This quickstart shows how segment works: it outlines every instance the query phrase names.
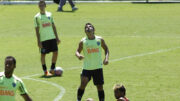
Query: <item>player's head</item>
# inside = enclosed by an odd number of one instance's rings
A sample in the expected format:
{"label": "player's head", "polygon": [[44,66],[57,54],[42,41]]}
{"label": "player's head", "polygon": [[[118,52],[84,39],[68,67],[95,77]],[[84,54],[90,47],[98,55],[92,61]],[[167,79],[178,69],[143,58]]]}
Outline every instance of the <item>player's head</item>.
{"label": "player's head", "polygon": [[38,4],[40,11],[44,11],[45,10],[46,4],[44,0],[40,0]]}
{"label": "player's head", "polygon": [[91,23],[86,23],[85,26],[85,32],[88,37],[89,38],[94,37],[95,28],[94,27]]}
{"label": "player's head", "polygon": [[7,77],[11,77],[16,66],[16,62],[15,58],[11,56],[7,56],[5,59],[5,74]]}
{"label": "player's head", "polygon": [[91,98],[89,98],[85,101],[95,101]]}
{"label": "player's head", "polygon": [[116,84],[113,89],[114,89],[114,95],[116,99],[119,99],[121,97],[125,97],[126,93],[126,89],[125,89],[124,85],[120,84]]}

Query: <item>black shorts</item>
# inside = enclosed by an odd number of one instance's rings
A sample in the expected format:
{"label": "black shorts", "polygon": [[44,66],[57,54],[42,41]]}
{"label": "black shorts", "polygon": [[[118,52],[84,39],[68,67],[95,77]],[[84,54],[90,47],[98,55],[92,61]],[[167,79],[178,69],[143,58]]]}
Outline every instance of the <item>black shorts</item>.
{"label": "black shorts", "polygon": [[56,39],[50,39],[52,40],[47,40],[42,42],[42,47],[44,48],[41,48],[41,52],[42,54],[46,54],[50,52],[54,52],[58,51],[58,48]]}
{"label": "black shorts", "polygon": [[90,81],[92,76],[94,84],[95,85],[103,85],[104,83],[103,71],[102,67],[101,69],[91,70],[84,70],[83,68],[81,75],[82,76],[88,77],[89,81]]}
{"label": "black shorts", "polygon": [[60,0],[52,0],[55,2],[53,3],[59,4]]}

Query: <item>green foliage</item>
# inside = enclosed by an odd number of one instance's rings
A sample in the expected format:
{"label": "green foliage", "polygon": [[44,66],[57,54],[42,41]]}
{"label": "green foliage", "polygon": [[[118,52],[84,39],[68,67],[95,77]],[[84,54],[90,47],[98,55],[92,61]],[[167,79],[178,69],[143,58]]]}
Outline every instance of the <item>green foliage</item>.
{"label": "green foliage", "polygon": [[[53,13],[56,27],[60,38],[62,42],[59,46],[59,55],[57,65],[62,67],[65,69],[63,77],[45,78],[41,78],[41,75],[34,76],[33,79],[42,80],[58,84],[66,89],[66,92],[60,101],[71,101],[76,100],[76,95],[77,89],[80,83],[80,76],[82,61],[79,61],[74,55],[79,42],[85,35],[84,28],[85,23],[90,22],[95,26],[97,35],[102,36],[109,47],[110,53],[110,58],[111,62],[106,66],[104,66],[104,73],[105,81],[104,90],[105,88],[106,101],[115,101],[112,88],[115,83],[122,83],[126,86],[128,98],[133,101],[177,101],[180,97],[180,77],[180,62],[179,64],[180,56],[180,49],[175,49],[171,51],[156,53],[143,56],[129,58],[114,62],[112,60],[144,53],[145,54],[159,50],[168,49],[179,47],[180,39],[180,30],[179,28],[180,24],[179,20],[180,16],[180,4],[141,4],[119,3],[92,3],[90,4],[83,3],[79,4],[76,4],[79,10],[75,12],[56,12],[57,8],[57,5],[47,5],[47,10]],[[0,5],[0,70],[3,71],[4,62],[4,58],[9,55],[15,56],[17,60],[17,66],[15,73],[17,76],[22,77],[35,74],[43,74],[41,67],[39,50],[37,46],[35,31],[33,21],[34,15],[39,11],[37,5]],[[23,79],[31,97],[32,97],[34,101],[53,101],[61,91],[56,87],[46,83]],[[88,98],[91,97],[98,101],[97,91],[91,80],[87,87],[83,97],[83,101]],[[49,69],[51,62],[51,53],[46,57],[48,69]],[[71,9],[68,3],[64,8],[65,11],[70,11]],[[17,97],[17,101],[23,101],[19,94]]]}

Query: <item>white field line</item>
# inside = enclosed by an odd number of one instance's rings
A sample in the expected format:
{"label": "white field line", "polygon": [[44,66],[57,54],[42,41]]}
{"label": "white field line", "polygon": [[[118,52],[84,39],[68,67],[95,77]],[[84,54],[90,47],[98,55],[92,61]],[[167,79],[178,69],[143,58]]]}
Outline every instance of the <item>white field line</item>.
{"label": "white field line", "polygon": [[[172,38],[179,39],[180,37],[180,36],[147,36],[133,35],[119,35],[115,37],[126,38],[150,38],[148,39],[153,38],[165,38],[163,39],[169,38],[167,39]],[[104,36],[107,37],[113,37],[111,36]]]}
{"label": "white field line", "polygon": [[58,88],[59,88],[60,92],[61,91],[58,95],[53,101],[58,101],[62,98],[65,93],[65,89],[61,86],[55,83],[47,81],[36,79],[31,78],[27,77],[23,77],[22,79],[25,79],[32,80],[44,83],[49,84]]}
{"label": "white field line", "polygon": [[140,57],[148,55],[153,55],[154,54],[166,52],[174,50],[179,49],[180,47],[175,47],[173,48],[163,49],[151,52],[138,54],[124,57],[117,59],[110,60],[110,62],[115,62],[127,59],[135,58],[136,57]]}

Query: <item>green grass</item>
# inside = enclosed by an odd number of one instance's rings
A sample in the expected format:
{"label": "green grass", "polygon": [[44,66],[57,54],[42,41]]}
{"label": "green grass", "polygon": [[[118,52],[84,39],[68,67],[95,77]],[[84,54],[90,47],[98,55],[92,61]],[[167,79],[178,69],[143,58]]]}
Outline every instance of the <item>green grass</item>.
{"label": "green grass", "polygon": [[[76,4],[79,10],[75,12],[56,12],[57,5],[47,5],[47,10],[53,13],[55,22],[59,36],[62,42],[59,46],[59,55],[57,65],[62,67],[65,69],[63,77],[45,78],[41,78],[41,75],[34,76],[33,79],[42,80],[55,83],[65,88],[66,92],[60,101],[75,101],[77,89],[80,83],[80,76],[82,61],[79,61],[74,55],[79,42],[85,35],[84,28],[85,23],[90,22],[95,26],[97,35],[102,36],[105,40],[110,50],[110,60],[112,60],[143,53],[154,52],[158,50],[174,48],[180,46],[180,30],[179,28],[180,24],[179,20],[180,16],[180,4],[142,4],[120,3],[107,3],[101,4],[92,3],[90,4],[83,3],[79,4]],[[104,71],[105,83],[104,88],[106,97],[106,101],[115,101],[112,88],[115,83],[123,83],[127,89],[127,97],[132,101],[167,101],[180,99],[180,67],[180,49],[175,49],[175,50],[126,59],[115,62],[110,62],[109,66],[104,66]],[[36,37],[34,28],[33,19],[34,15],[39,11],[37,5],[1,5],[0,8],[0,71],[3,71],[4,65],[4,58],[9,55],[15,56],[17,60],[17,67],[15,71],[15,74],[20,77],[37,74],[41,74],[42,72],[40,61],[40,56],[36,41]],[[34,101],[53,101],[61,91],[57,88],[49,84],[44,83],[31,80],[23,79],[24,82],[29,92]],[[98,101],[98,98],[96,88],[91,81],[87,87],[82,101],[84,101],[89,97],[91,97]],[[50,67],[51,62],[51,53],[47,57],[47,66]],[[69,11],[71,10],[70,6],[67,4],[63,10]],[[21,97],[17,95],[17,101],[23,101]],[[71,67],[80,67],[75,69],[70,70]]]}

